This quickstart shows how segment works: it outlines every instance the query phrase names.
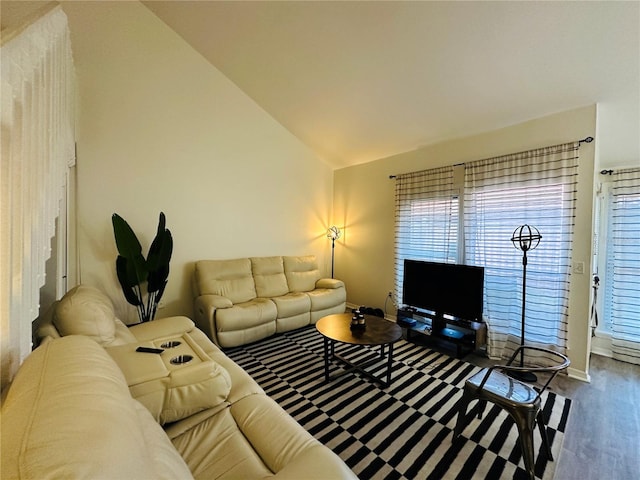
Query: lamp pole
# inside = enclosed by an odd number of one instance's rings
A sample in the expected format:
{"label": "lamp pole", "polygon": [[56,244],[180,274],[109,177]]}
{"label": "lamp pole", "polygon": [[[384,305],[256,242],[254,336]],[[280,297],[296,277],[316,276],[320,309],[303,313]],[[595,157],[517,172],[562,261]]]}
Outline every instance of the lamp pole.
{"label": "lamp pole", "polygon": [[[522,262],[523,268],[522,293],[521,326],[521,346],[525,345],[526,290],[527,252],[536,248],[539,244],[542,237],[536,228],[526,224],[517,228],[513,233],[511,240],[515,248],[521,250],[523,254]],[[509,375],[517,379],[527,382],[537,382],[537,376],[531,372],[510,372]],[[524,367],[524,350],[520,351],[520,367]]]}
{"label": "lamp pole", "polygon": [[335,240],[336,239],[332,238],[332,248],[331,267],[331,278],[334,278],[334,263],[335,245]]}
{"label": "lamp pole", "polygon": [[335,226],[331,226],[327,232],[327,238],[330,238],[332,242],[331,263],[331,278],[334,278],[334,264],[335,244],[335,240],[340,239],[341,232],[339,228]]}

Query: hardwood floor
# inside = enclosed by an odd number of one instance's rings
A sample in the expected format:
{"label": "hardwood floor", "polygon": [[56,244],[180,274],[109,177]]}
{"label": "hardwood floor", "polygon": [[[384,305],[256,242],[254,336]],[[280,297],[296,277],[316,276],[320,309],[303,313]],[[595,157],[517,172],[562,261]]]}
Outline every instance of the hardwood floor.
{"label": "hardwood floor", "polygon": [[590,367],[591,383],[587,384],[564,376],[555,382],[555,391],[573,400],[562,452],[557,467],[555,478],[559,480],[588,480],[595,479],[628,480],[640,478],[640,366],[633,365],[597,355],[592,355]]}
{"label": "hardwood floor", "polygon": [[[555,480],[634,480],[640,478],[640,366],[633,365],[597,355],[592,355],[590,366],[591,384],[572,379],[563,374],[556,377],[550,389],[572,400],[572,405],[562,451],[556,467]],[[470,354],[464,359],[484,367],[493,363],[487,359]]]}

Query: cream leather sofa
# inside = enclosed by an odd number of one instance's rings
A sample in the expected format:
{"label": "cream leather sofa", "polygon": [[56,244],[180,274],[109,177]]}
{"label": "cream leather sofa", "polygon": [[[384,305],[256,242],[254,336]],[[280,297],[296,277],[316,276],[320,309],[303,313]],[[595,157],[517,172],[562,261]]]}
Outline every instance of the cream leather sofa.
{"label": "cream leather sofa", "polygon": [[[176,479],[198,478],[205,479],[356,479],[355,475],[332,451],[318,442],[268,396],[248,374],[226,356],[186,317],[165,318],[128,328],[114,316],[109,300],[97,290],[82,286],[74,288],[58,303],[38,331],[44,341],[23,362],[2,404],[2,464],[0,478],[5,479],[85,478]],[[161,354],[136,352],[138,345],[164,348]],[[189,362],[175,365],[170,359],[192,357]]]}
{"label": "cream leather sofa", "polygon": [[193,280],[194,304],[194,317],[197,326],[218,345],[224,348],[247,344],[275,334],[314,324],[321,318],[329,314],[344,313],[346,305],[346,290],[343,282],[336,279],[322,278],[315,256],[281,256],[244,258],[225,260],[203,260],[196,262]]}

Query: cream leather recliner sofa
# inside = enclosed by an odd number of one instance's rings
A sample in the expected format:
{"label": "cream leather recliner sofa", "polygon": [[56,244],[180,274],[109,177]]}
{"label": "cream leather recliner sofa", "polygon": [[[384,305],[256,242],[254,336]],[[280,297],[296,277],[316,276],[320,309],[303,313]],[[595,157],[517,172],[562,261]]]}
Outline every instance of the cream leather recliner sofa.
{"label": "cream leather recliner sofa", "polygon": [[346,312],[346,290],[343,281],[335,279],[322,278],[315,255],[303,256],[281,256],[244,258],[225,260],[201,260],[196,263],[193,277],[194,309],[195,322],[216,344],[224,348],[237,346],[253,342],[275,334],[313,324],[326,315]]}
{"label": "cream leather recliner sofa", "polygon": [[[71,290],[51,310],[36,333],[43,342],[25,360],[18,371],[2,404],[1,429],[1,479],[42,479],[46,478],[227,479],[270,478],[279,479],[357,479],[339,457],[316,440],[268,396],[248,374],[231,360],[185,317],[164,318],[128,328],[116,318],[108,298],[92,287],[80,286]],[[161,354],[137,352],[138,346],[164,349]],[[173,363],[176,358],[189,361]]]}

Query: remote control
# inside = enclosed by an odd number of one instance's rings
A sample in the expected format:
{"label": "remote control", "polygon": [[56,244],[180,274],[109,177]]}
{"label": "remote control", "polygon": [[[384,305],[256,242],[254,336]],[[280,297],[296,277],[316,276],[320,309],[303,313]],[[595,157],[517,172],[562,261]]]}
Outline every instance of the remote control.
{"label": "remote control", "polygon": [[135,350],[138,352],[151,353],[160,354],[164,352],[164,349],[140,346]]}

